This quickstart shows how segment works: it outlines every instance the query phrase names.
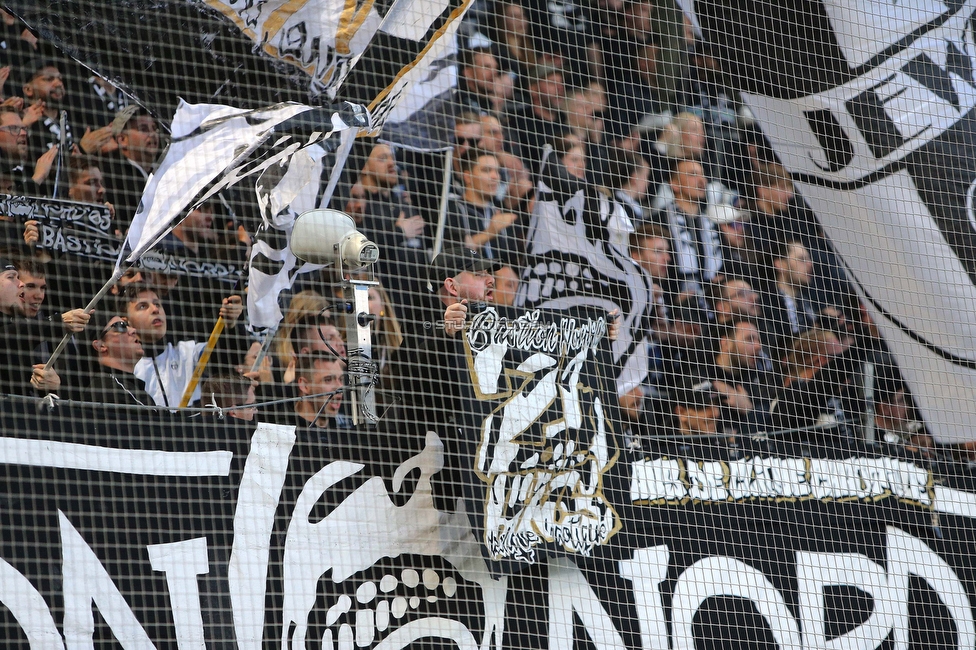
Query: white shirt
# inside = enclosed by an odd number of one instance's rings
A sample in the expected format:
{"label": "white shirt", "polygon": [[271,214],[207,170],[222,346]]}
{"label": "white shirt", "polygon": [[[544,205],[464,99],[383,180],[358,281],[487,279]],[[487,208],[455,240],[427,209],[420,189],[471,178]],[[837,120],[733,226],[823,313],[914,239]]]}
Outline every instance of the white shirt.
{"label": "white shirt", "polygon": [[[144,356],[135,366],[134,375],[145,383],[145,388],[158,406],[178,408],[184,392],[190,381],[194,369],[206,344],[192,341],[181,341],[174,345],[168,342],[164,350],[154,358]],[[200,398],[201,392],[198,383],[189,404],[197,402]]]}

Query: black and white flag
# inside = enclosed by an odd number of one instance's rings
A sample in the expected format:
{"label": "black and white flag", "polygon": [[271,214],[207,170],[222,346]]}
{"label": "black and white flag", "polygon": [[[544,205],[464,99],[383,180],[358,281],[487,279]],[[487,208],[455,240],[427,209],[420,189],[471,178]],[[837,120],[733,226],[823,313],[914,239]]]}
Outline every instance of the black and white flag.
{"label": "black and white flag", "polygon": [[976,44],[972,30],[976,2],[803,1],[757,13],[755,3],[702,1],[695,4],[705,39],[742,90],[745,99],[845,264],[849,277],[895,355],[930,431],[943,444],[976,441],[971,415],[976,407],[976,188]]}
{"label": "black and white flag", "polygon": [[[384,2],[345,0],[314,0],[298,3],[293,0],[271,0],[259,3],[241,3],[234,0],[202,0],[204,4],[226,16],[259,48],[269,55],[299,68],[312,78],[312,91],[334,100],[349,73],[365,55],[364,67],[370,68],[383,57],[377,57],[381,49],[393,48],[401,55],[418,54],[440,39],[440,33],[455,30],[470,0],[392,0]],[[373,38],[380,32],[390,41],[372,51]]]}
{"label": "black and white flag", "polygon": [[462,18],[473,0],[463,0],[443,26],[435,32],[414,61],[404,67],[388,86],[383,89],[369,105],[373,134],[378,134],[383,125],[404,123],[412,119],[438,98],[444,98],[457,85],[457,34]]}
{"label": "black and white flag", "polygon": [[290,289],[297,274],[322,269],[321,265],[303,263],[291,252],[291,235],[296,218],[307,211],[328,205],[357,133],[356,129],[347,129],[337,135],[338,143],[332,143],[335,153],[328,183],[323,184],[322,180],[327,161],[327,149],[319,144],[306,147],[280,163],[265,170],[259,178],[255,187],[262,223],[255,237],[249,262],[248,322],[251,329],[275,328],[283,318],[278,301],[281,292]]}
{"label": "black and white flag", "polygon": [[[326,140],[333,134],[366,127],[366,116],[360,107],[345,105],[344,109],[328,111],[298,104],[285,104],[254,111],[215,105],[190,105],[183,103],[178,111],[172,127],[173,139],[157,171],[150,176],[139,207],[128,232],[125,248],[118,261],[132,263],[162,239],[188,212],[222,190],[287,159],[300,150]],[[261,148],[267,141],[270,147]]]}
{"label": "black and white flag", "polygon": [[561,310],[586,306],[607,311],[619,309],[621,325],[617,340],[612,343],[612,356],[619,369],[616,378],[617,395],[624,395],[643,383],[649,373],[648,346],[653,305],[651,294],[652,279],[630,257],[626,250],[621,250],[610,243],[612,223],[625,217],[622,206],[592,185],[578,182],[556,171],[557,167],[547,165],[538,184],[537,198],[528,235],[529,266],[523,271],[521,285],[516,304],[521,307]]}
{"label": "black and white flag", "polygon": [[483,485],[483,491],[474,488],[472,515],[489,559],[531,564],[551,554],[590,557],[622,528],[621,519],[605,494],[610,470],[619,457],[606,386],[597,357],[607,335],[607,317],[598,310],[564,310],[559,312],[499,310],[492,306],[473,316],[464,334],[464,348],[474,399],[491,407],[478,427],[481,434],[470,467]]}
{"label": "black and white flag", "polygon": [[288,101],[319,105],[345,100],[366,105],[375,99],[384,114],[398,102],[404,87],[426,77],[428,64],[453,35],[472,0],[345,0],[266,0],[241,2],[236,0],[131,0],[99,3],[76,0],[12,0],[4,5],[40,35],[76,60],[112,82],[164,122],[168,122],[181,98],[191,103],[222,103],[250,109]]}

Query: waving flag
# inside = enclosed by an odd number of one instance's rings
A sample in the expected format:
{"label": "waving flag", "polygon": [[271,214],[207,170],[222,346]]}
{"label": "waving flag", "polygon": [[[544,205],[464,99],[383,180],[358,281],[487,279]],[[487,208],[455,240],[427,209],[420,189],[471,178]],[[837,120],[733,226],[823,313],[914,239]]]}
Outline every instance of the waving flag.
{"label": "waving flag", "polygon": [[278,102],[293,101],[308,104],[327,104],[341,99],[367,105],[380,94],[397,96],[409,72],[423,75],[432,43],[437,44],[455,31],[472,0],[300,0],[263,0],[255,3],[232,0],[130,0],[114,3],[95,3],[78,0],[12,0],[4,4],[45,39],[124,90],[164,122],[168,122],[181,98],[191,103],[220,103],[255,109]]}
{"label": "waving flag", "polygon": [[610,244],[609,223],[623,208],[592,185],[578,182],[558,173],[547,173],[554,168],[547,166],[537,187],[537,198],[527,239],[530,258],[516,302],[517,306],[557,310],[588,306],[609,312],[617,308],[621,316],[621,325],[617,340],[612,343],[613,359],[619,370],[616,379],[617,394],[622,396],[646,380],[649,368],[647,354],[652,306],[650,276],[625,253]]}
{"label": "waving flag", "polygon": [[[139,208],[134,218],[119,260],[132,263],[164,237],[188,212],[223,189],[279,163],[286,162],[297,151],[328,139],[332,134],[367,127],[367,118],[361,108],[347,105],[334,112],[291,103],[252,111],[214,105],[190,105],[183,103],[173,122],[173,141],[167,150],[158,170],[150,177]],[[253,155],[267,141],[271,146],[261,155]]]}
{"label": "waving flag", "polygon": [[976,326],[976,188],[976,44],[972,35],[976,2],[882,2],[878,0],[805,0],[780,7],[768,2],[760,14],[752,2],[698,0],[696,8],[705,39],[745,93],[746,100],[846,265],[848,275],[896,357],[929,429],[940,443],[976,441],[971,415],[976,407]]}
{"label": "waving flag", "polygon": [[421,109],[432,99],[453,87],[457,81],[457,70],[454,59],[457,50],[456,37],[463,16],[473,0],[463,0],[443,24],[430,38],[415,60],[403,68],[368,106],[373,122],[374,134],[378,134],[385,122],[402,122]]}
{"label": "waving flag", "polygon": [[446,0],[395,0],[390,3],[377,3],[373,0],[317,0],[297,3],[293,0],[273,0],[261,3],[241,3],[234,0],[203,0],[206,4],[232,20],[239,29],[267,54],[298,67],[311,77],[313,89],[334,100],[339,89],[351,70],[367,50],[378,31],[394,39],[399,52],[418,52],[417,43],[423,48],[430,38],[429,29],[441,29],[440,22],[452,23],[451,15],[457,6],[469,3]]}
{"label": "waving flag", "polygon": [[326,187],[322,188],[321,178],[326,167],[326,149],[319,145],[312,145],[294,154],[287,164],[273,166],[264,171],[256,184],[257,202],[261,210],[262,224],[255,237],[249,263],[248,322],[252,329],[274,328],[283,318],[279,304],[279,297],[282,291],[290,289],[297,274],[322,269],[321,265],[300,262],[291,251],[291,239],[292,229],[298,216],[307,211],[328,205],[356,134],[356,130],[350,129],[341,133]]}

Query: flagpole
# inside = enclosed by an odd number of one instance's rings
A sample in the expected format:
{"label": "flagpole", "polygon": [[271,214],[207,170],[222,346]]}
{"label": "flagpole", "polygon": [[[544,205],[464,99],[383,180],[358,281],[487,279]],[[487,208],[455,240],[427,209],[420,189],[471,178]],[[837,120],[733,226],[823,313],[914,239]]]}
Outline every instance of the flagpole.
{"label": "flagpole", "polygon": [[277,325],[268,330],[265,336],[265,338],[252,365],[249,370],[249,372],[254,372],[258,370],[263,360],[268,355],[268,350],[278,330],[279,326]]}
{"label": "flagpole", "polygon": [[207,343],[194,369],[193,373],[179,404],[180,409],[187,407],[207,365],[218,341],[225,327],[225,321],[223,317],[219,316],[211,333]]}
{"label": "flagpole", "polygon": [[[122,276],[124,272],[120,267],[116,267],[111,277],[95,295],[84,309],[84,313],[91,313],[96,305]],[[49,370],[63,351],[72,335],[72,332],[66,332],[63,337],[55,349],[46,363],[44,370]]]}
{"label": "flagpole", "polygon": [[437,256],[443,247],[443,241],[446,222],[446,216],[448,200],[451,182],[451,177],[453,157],[453,148],[448,148],[445,153],[445,161],[443,173],[443,184],[439,207],[438,220],[432,258]]}

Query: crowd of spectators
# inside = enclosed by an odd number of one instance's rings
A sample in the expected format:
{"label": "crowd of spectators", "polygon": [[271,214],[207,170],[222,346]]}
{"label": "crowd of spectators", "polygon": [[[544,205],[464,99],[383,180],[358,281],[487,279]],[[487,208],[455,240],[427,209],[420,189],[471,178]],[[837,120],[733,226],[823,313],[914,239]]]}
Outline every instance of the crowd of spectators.
{"label": "crowd of spectators", "polygon": [[[382,252],[370,298],[382,406],[398,403],[397,358],[430,316],[420,304],[434,243],[478,251],[494,271],[487,294],[500,306],[516,303],[522,269],[530,262],[527,235],[542,164],[603,189],[624,208],[611,230],[611,243],[635,260],[653,282],[654,317],[647,325],[651,371],[638,391],[619,396],[624,428],[633,442],[684,435],[723,439],[779,433],[808,445],[856,439],[873,427],[878,438],[927,450],[930,446],[907,389],[876,330],[844,278],[822,231],[732,89],[723,86],[720,65],[699,47],[692,24],[685,25],[681,56],[668,49],[652,3],[630,0],[496,1],[479,4],[460,32],[458,86],[444,108],[454,126],[453,167],[441,229],[440,167],[423,155],[409,155],[387,141],[371,141],[351,157],[333,205],[348,212]],[[181,404],[218,407],[227,417],[251,420],[262,403],[268,416],[324,432],[351,425],[343,389],[345,345],[335,278],[315,273],[286,295],[285,318],[267,346],[246,332],[241,287],[232,280],[131,268],[92,315],[80,309],[110,276],[112,264],[41,243],[45,224],[0,214],[4,227],[0,258],[0,316],[4,326],[3,393],[26,395],[54,392],[73,399],[174,409]],[[159,161],[166,129],[112,84],[80,68],[3,12],[0,39],[0,193],[79,201],[105,206],[113,221],[108,237],[120,242],[138,206],[147,176]],[[247,200],[230,193],[194,210],[158,248],[175,257],[242,263],[259,220]],[[188,391],[218,315],[225,326],[203,381]],[[50,370],[44,362],[63,335],[72,335],[67,354]],[[864,397],[865,367],[877,368],[875,398]]]}

